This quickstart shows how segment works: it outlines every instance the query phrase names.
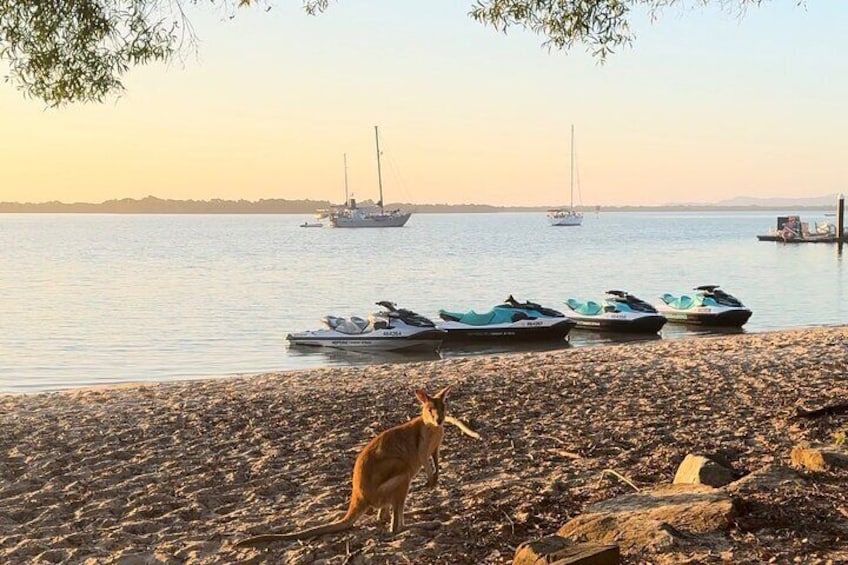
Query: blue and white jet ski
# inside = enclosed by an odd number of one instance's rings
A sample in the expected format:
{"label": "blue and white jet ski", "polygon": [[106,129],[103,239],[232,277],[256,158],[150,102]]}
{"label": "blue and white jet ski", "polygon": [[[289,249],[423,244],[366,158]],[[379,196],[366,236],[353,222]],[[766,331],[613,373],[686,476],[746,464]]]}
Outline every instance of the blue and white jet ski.
{"label": "blue and white jet ski", "polygon": [[437,351],[447,332],[435,327],[434,323],[429,319],[409,310],[397,308],[394,303],[387,301],[376,302],[384,310],[370,315],[367,320],[356,316],[348,318],[333,316],[325,316],[322,320],[328,328],[288,334],[286,338],[291,345],[326,347],[363,351]]}
{"label": "blue and white jet ski", "polygon": [[538,341],[563,340],[576,324],[560,312],[531,302],[520,303],[510,295],[503,304],[497,305],[487,312],[479,313],[472,311],[462,313],[440,310],[439,315],[443,321],[437,324],[438,328],[446,331],[445,342],[509,341]]}
{"label": "blue and white jet ski", "polygon": [[577,323],[577,329],[635,333],[657,333],[667,321],[665,317],[659,313],[655,307],[631,294],[624,291],[614,290],[607,290],[605,299],[600,303],[592,301],[582,302],[570,297],[566,303],[570,310],[566,315]]}
{"label": "blue and white jet ski", "polygon": [[694,288],[695,292],[691,296],[687,295],[675,296],[668,293],[661,296],[662,301],[657,304],[658,311],[666,317],[670,323],[676,323],[707,326],[740,327],[745,324],[752,315],[752,311],[743,305],[738,299],[722,290],[716,285],[705,285]]}

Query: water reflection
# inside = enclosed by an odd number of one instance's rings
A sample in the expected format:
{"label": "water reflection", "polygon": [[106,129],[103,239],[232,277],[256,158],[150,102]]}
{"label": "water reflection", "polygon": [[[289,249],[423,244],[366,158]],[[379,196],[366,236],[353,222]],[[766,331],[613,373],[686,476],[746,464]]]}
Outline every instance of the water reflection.
{"label": "water reflection", "polygon": [[327,365],[336,366],[377,364],[386,363],[405,363],[421,361],[432,361],[442,358],[437,352],[415,351],[358,351],[323,347],[289,346],[286,354],[290,358],[301,358]]}
{"label": "water reflection", "polygon": [[626,333],[624,332],[605,332],[574,329],[570,334],[570,340],[572,344],[576,346],[597,345],[604,345],[654,341],[662,339],[659,334]]}
{"label": "water reflection", "polygon": [[569,348],[571,344],[563,339],[562,341],[523,342],[511,343],[477,343],[449,344],[443,345],[441,353],[443,358],[451,358],[471,356],[505,354],[514,353],[551,351]]}
{"label": "water reflection", "polygon": [[662,331],[662,337],[666,339],[677,339],[686,337],[701,336],[710,336],[733,335],[746,333],[745,328],[733,327],[699,326],[691,326],[680,324],[667,324]]}

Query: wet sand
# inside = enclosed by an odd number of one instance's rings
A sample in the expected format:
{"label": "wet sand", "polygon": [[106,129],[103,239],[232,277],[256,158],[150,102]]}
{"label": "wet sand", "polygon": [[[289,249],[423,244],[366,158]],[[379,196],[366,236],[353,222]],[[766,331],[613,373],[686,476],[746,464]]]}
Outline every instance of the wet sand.
{"label": "wet sand", "polygon": [[[847,426],[844,415],[807,421],[794,418],[795,403],[819,404],[848,398],[848,328],[841,327],[593,347],[418,363],[335,368],[237,378],[0,397],[0,563],[40,563],[509,563],[518,543],[553,532],[591,503],[630,491],[622,482],[602,477],[603,469],[614,469],[641,487],[670,482],[680,461],[690,452],[719,453],[742,473],[776,462],[788,464],[790,448],[800,440],[832,441],[832,433]],[[338,518],[346,508],[351,470],[358,451],[377,433],[417,415],[416,387],[435,390],[449,384],[455,387],[447,409],[484,436],[477,442],[449,426],[442,449],[442,477],[437,489],[425,490],[423,472],[413,483],[407,503],[407,522],[425,524],[392,537],[374,516],[366,516],[351,531],[306,542],[283,542],[264,549],[233,550],[230,543],[251,534],[290,530]],[[845,471],[821,474],[809,492],[775,492],[746,511],[748,516],[729,531],[723,553],[670,553],[649,558],[653,563],[726,562],[743,563],[848,561],[848,500]],[[643,563],[644,556],[628,555],[624,562]]]}

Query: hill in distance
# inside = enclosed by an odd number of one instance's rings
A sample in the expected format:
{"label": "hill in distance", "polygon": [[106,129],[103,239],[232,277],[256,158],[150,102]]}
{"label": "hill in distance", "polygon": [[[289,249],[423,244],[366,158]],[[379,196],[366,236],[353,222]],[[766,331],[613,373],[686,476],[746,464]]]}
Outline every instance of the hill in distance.
{"label": "hill in distance", "polygon": [[[181,200],[165,199],[150,196],[140,199],[114,199],[99,203],[65,203],[57,201],[34,203],[0,202],[0,213],[96,213],[119,214],[314,214],[316,210],[329,207],[332,203],[325,200],[313,200],[261,199],[256,201],[215,199],[207,200]],[[836,194],[817,197],[789,198],[763,198],[739,197],[712,204],[695,203],[687,204],[669,204],[658,206],[599,206],[602,211],[663,211],[770,210],[793,211],[807,209],[835,209]],[[543,212],[551,206],[497,206],[482,204],[432,204],[388,203],[386,209],[398,208],[419,213],[485,213],[508,212]],[[591,204],[577,207],[589,213],[597,208]],[[374,205],[372,200],[360,202],[362,206]]]}

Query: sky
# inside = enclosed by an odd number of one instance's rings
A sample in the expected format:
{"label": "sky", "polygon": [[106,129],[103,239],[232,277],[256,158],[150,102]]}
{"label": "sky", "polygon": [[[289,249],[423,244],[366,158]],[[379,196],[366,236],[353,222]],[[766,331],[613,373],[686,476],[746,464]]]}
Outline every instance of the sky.
{"label": "sky", "polygon": [[340,0],[319,17],[306,16],[297,0],[277,0],[271,10],[238,9],[234,18],[204,4],[188,12],[201,42],[179,61],[133,69],[125,78],[126,92],[103,103],[49,108],[0,81],[0,201],[101,201],[113,198],[154,196],[173,199],[308,198],[341,202],[344,198],[343,154],[347,154],[350,190],[358,199],[378,198],[373,126],[380,125],[385,201],[423,203],[482,203],[498,205],[559,205],[569,202],[570,126],[575,126],[578,187],[574,201],[587,205],[647,205],[680,202],[713,202],[741,195],[795,197],[848,192],[848,1],[814,0],[799,8],[794,0],[773,0],[741,17],[713,7],[670,7],[653,23],[645,14],[634,15],[635,43],[614,53],[603,66],[580,46],[567,53],[545,49],[539,36],[517,30],[502,34],[467,17],[472,0]]}

